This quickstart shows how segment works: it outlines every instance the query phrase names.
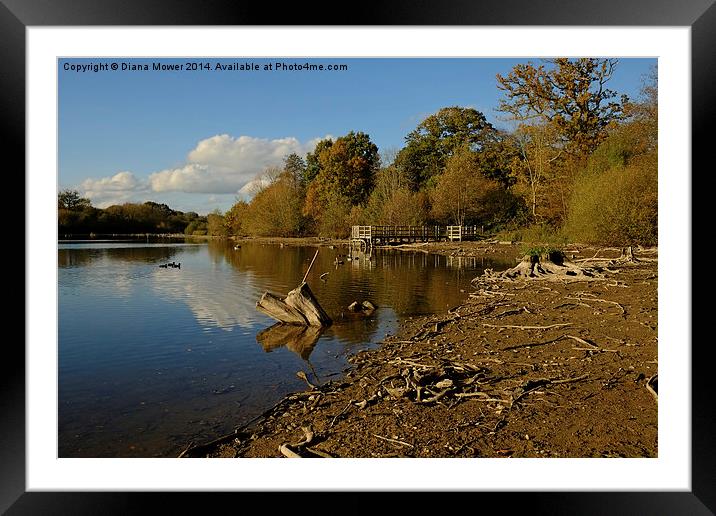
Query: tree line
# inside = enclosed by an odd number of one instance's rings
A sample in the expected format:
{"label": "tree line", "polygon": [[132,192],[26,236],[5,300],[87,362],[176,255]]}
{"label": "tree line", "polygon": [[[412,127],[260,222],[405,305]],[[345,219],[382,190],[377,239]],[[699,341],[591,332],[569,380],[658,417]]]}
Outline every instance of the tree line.
{"label": "tree line", "polygon": [[516,65],[507,75],[496,75],[496,87],[503,93],[496,109],[504,128],[497,128],[477,109],[455,106],[446,107],[427,117],[406,135],[403,148],[379,151],[366,132],[354,131],[335,139],[323,139],[306,156],[288,155],[281,166],[265,169],[249,202],[239,200],[225,213],[210,213],[203,222],[208,235],[300,236],[347,237],[351,225],[479,225],[488,231],[526,240],[560,239],[601,244],[655,244],[657,240],[657,83],[656,70],[645,80],[639,99],[631,100],[607,87],[619,62],[613,59],[556,59]]}
{"label": "tree line", "polygon": [[183,212],[171,209],[167,205],[150,201],[143,203],[128,203],[110,206],[104,209],[93,207],[89,199],[81,197],[77,190],[63,190],[58,195],[58,230],[60,235],[113,234],[127,234],[148,233],[157,234],[178,233],[202,235],[208,234],[208,217],[202,216],[195,212]]}

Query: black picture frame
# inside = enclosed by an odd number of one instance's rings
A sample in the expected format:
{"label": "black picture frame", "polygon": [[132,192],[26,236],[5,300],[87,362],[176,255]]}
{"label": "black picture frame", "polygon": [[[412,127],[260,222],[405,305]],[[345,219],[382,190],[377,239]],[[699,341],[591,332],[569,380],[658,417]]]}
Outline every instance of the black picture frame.
{"label": "black picture frame", "polygon": [[[0,0],[0,75],[2,120],[5,130],[4,148],[16,157],[17,168],[25,167],[25,30],[27,26],[198,25],[346,25],[420,25],[691,26],[692,104],[692,167],[705,162],[709,147],[707,125],[716,114],[712,92],[716,79],[716,9],[713,0],[603,0],[597,3],[572,0],[500,0],[432,2],[407,0],[363,4],[344,17],[339,17],[342,6],[326,2],[298,3],[277,8],[269,4],[225,0],[203,1],[175,0]],[[470,504],[477,510],[493,502],[537,514],[713,514],[716,509],[716,449],[708,354],[708,340],[692,346],[692,490],[688,492],[600,492],[470,493]],[[0,510],[12,514],[124,514],[147,511],[150,502],[161,501],[161,512],[194,512],[196,507],[207,508],[206,495],[181,493],[131,493],[25,492],[25,350],[7,346],[4,350],[0,380]],[[303,505],[306,493],[221,493],[223,501],[249,507],[254,503],[270,503],[271,511]],[[370,494],[355,492],[331,501],[342,505],[329,510],[357,512],[372,511]],[[424,496],[415,493],[402,502],[424,504]],[[303,507],[321,510],[314,500]],[[666,343],[688,346],[693,343]]]}

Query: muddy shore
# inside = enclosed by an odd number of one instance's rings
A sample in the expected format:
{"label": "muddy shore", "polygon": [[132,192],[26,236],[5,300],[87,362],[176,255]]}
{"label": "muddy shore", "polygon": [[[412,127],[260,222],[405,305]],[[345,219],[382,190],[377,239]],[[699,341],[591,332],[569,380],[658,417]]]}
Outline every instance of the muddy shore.
{"label": "muddy shore", "polygon": [[[657,249],[635,249],[636,264],[607,260],[619,257],[620,250],[567,246],[566,255],[581,265],[600,267],[603,277],[593,280],[476,281],[469,300],[445,313],[405,320],[396,335],[388,336],[379,348],[351,356],[352,367],[340,380],[321,381],[305,370],[306,390],[289,396],[246,427],[206,445],[188,447],[181,456],[208,457],[579,457],[658,457],[657,410],[658,385],[657,324]],[[471,256],[501,253],[517,255],[515,245],[479,242],[413,245],[440,254]]]}

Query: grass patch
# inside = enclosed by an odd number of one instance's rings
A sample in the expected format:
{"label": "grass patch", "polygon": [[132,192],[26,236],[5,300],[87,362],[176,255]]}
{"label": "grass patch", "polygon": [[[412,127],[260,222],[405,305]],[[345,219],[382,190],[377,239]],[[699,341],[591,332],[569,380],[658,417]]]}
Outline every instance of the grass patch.
{"label": "grass patch", "polygon": [[556,249],[569,243],[567,236],[561,230],[548,225],[534,225],[529,227],[510,230],[504,230],[496,234],[496,238],[500,240],[516,242],[521,242],[526,245],[525,249],[544,247],[554,248]]}

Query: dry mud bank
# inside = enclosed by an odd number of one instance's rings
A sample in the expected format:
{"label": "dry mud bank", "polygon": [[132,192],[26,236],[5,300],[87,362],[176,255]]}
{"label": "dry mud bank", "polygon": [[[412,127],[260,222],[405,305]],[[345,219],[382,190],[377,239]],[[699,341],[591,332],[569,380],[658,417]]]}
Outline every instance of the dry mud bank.
{"label": "dry mud bank", "polygon": [[[591,260],[592,250],[581,250],[583,265],[602,263],[604,278],[592,280],[477,281],[469,301],[444,313],[406,320],[395,336],[389,336],[380,347],[351,356],[352,368],[339,380],[320,383],[306,370],[307,390],[290,396],[247,427],[207,445],[188,449],[184,456],[237,457],[625,457],[654,457],[658,455],[657,420],[657,272],[656,249],[636,251],[637,263],[602,262]],[[619,250],[601,251],[598,256],[619,257]]]}

